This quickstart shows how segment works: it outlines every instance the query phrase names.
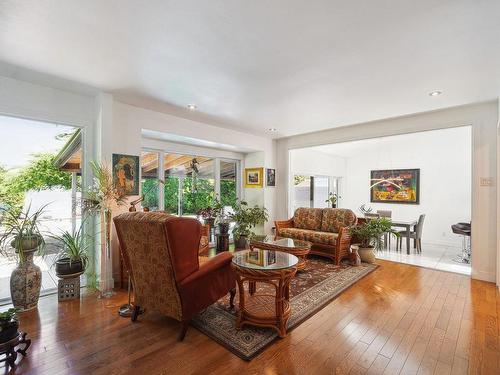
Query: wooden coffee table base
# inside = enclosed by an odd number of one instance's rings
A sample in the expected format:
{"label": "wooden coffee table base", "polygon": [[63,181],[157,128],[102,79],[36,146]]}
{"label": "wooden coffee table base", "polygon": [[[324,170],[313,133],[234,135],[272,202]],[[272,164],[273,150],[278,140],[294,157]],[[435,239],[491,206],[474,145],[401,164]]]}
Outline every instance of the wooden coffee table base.
{"label": "wooden coffee table base", "polygon": [[[246,324],[263,327],[268,327],[276,329],[280,337],[285,337],[287,324],[290,317],[291,311],[289,301],[289,290],[290,282],[297,270],[296,266],[290,268],[278,270],[256,270],[239,267],[233,264],[239,289],[239,308],[238,317],[236,323],[236,328],[239,329]],[[262,294],[256,292],[256,285],[258,282],[273,285],[276,291],[276,295]],[[248,291],[245,291],[244,285],[246,281],[249,285]]]}

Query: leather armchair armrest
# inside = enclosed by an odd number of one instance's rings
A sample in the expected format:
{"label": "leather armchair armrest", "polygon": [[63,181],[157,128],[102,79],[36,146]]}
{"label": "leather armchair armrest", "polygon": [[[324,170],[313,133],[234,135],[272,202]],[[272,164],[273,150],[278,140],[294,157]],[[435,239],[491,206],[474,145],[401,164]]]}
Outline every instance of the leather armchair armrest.
{"label": "leather armchair armrest", "polygon": [[275,221],[276,235],[279,235],[280,230],[282,229],[289,228],[293,228],[294,226],[294,222],[292,217],[291,219],[284,221]]}
{"label": "leather armchair armrest", "polygon": [[223,268],[231,263],[232,259],[232,254],[228,252],[224,252],[212,258],[208,261],[200,265],[199,269],[181,281],[180,284],[182,286],[194,282],[198,279],[200,279],[206,276],[219,269]]}

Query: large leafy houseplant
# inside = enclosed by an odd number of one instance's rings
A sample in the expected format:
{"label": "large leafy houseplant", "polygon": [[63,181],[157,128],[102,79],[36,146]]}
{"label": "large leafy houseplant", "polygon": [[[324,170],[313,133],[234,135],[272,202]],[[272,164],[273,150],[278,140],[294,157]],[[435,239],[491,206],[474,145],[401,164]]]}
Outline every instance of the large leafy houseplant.
{"label": "large leafy houseplant", "polygon": [[387,218],[373,218],[360,225],[354,226],[350,228],[350,233],[352,237],[352,242],[359,242],[359,254],[362,260],[371,263],[373,263],[375,256],[373,250],[380,250],[383,245],[382,237],[386,234],[398,236],[398,234],[392,227],[391,221]]}
{"label": "large leafy houseplant", "polygon": [[254,234],[252,230],[255,226],[265,223],[268,219],[268,213],[266,207],[260,207],[257,205],[250,207],[246,201],[240,201],[233,205],[233,212],[230,216],[230,219],[235,222],[235,226],[233,230],[233,235],[236,241],[238,241],[237,246],[239,248],[245,246],[248,237]]}

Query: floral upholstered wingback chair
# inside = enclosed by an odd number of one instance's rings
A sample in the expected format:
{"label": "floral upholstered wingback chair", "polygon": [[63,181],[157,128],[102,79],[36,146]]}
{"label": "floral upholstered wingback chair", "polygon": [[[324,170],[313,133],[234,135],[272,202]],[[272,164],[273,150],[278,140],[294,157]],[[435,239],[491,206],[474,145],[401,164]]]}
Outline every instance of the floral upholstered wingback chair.
{"label": "floral upholstered wingback chair", "polygon": [[183,341],[190,320],[194,315],[209,306],[229,292],[231,296],[230,303],[232,307],[235,293],[235,277],[231,265],[232,255],[227,252],[221,253],[200,265],[198,257],[202,227],[196,219],[168,215],[164,213],[150,212],[132,212],[122,214],[114,218],[116,228],[125,265],[130,273],[134,287],[135,305],[132,321],[136,320],[140,310],[156,311],[180,321],[183,325],[178,339]]}

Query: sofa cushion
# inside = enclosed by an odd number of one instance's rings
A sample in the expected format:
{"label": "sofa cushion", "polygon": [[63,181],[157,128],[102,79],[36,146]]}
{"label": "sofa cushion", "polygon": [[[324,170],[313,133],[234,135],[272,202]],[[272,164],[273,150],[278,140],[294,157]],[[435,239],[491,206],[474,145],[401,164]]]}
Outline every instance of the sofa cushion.
{"label": "sofa cushion", "polygon": [[321,231],[326,232],[331,232],[338,233],[341,227],[353,226],[356,222],[356,217],[353,211],[349,209],[333,208],[324,208],[323,211],[322,222],[321,227]]}
{"label": "sofa cushion", "polygon": [[322,221],[323,210],[318,208],[297,208],[294,214],[293,220],[295,228],[313,230],[320,230]]}
{"label": "sofa cushion", "polygon": [[315,243],[330,245],[335,245],[338,235],[337,233],[317,231],[313,230],[294,228],[285,228],[280,230],[279,235],[285,237],[309,241]]}

